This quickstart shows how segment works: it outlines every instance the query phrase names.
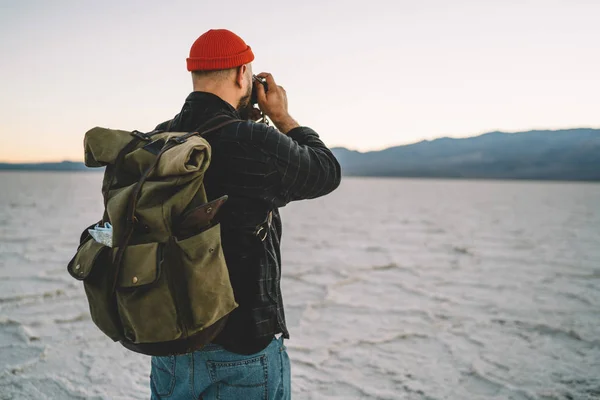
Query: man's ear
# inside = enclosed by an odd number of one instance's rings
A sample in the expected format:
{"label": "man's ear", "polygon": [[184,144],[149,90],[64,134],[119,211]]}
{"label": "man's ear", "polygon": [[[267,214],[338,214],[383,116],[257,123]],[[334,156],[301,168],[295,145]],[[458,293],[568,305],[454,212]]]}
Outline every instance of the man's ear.
{"label": "man's ear", "polygon": [[248,68],[246,64],[243,65],[237,68],[236,73],[236,78],[235,80],[237,85],[241,88],[243,87],[243,84],[245,76],[247,69]]}

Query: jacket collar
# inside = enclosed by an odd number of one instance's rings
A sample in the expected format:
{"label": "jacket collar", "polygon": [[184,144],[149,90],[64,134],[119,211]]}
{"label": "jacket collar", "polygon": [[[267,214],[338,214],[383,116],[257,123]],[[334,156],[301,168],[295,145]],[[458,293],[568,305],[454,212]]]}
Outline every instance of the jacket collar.
{"label": "jacket collar", "polygon": [[216,95],[211,93],[198,91],[194,91],[188,95],[185,102],[184,109],[188,108],[195,113],[202,114],[215,114],[220,112],[224,112],[232,115],[236,118],[240,118],[239,114],[233,106]]}

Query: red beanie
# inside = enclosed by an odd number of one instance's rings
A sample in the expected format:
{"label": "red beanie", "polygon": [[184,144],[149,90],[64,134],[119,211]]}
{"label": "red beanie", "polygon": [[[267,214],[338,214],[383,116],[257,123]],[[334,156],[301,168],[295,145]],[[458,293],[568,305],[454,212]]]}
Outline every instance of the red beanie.
{"label": "red beanie", "polygon": [[234,68],[253,61],[254,55],[250,47],[238,36],[229,30],[221,29],[210,30],[203,34],[195,41],[190,50],[190,56],[187,60],[187,71],[206,70],[220,70]]}

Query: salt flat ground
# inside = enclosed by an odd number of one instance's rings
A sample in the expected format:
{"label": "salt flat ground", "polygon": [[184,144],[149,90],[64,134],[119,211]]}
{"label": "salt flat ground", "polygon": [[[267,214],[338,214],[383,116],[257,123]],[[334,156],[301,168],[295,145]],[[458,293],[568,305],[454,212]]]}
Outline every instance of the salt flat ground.
{"label": "salt flat ground", "polygon": [[[600,399],[600,184],[345,178],[339,190],[325,198],[292,204],[282,209],[284,222],[282,287],[292,339],[286,342],[292,361],[294,399]],[[81,230],[101,217],[100,173],[56,173],[4,172],[0,176],[0,399],[149,399],[149,357],[130,352],[109,340],[92,324],[81,283],[70,278],[65,267],[75,250]]]}

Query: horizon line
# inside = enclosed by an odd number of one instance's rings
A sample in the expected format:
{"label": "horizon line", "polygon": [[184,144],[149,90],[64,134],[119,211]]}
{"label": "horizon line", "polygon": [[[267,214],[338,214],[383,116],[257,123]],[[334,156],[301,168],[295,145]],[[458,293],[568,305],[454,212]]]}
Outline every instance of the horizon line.
{"label": "horizon line", "polygon": [[[394,144],[379,148],[367,150],[360,150],[352,149],[342,145],[336,145],[328,147],[331,149],[336,149],[340,148],[361,153],[378,152],[392,148],[399,147],[408,146],[424,142],[428,142],[443,139],[452,139],[459,140],[470,139],[493,133],[514,134],[541,131],[553,132],[575,130],[600,130],[600,124],[597,128],[591,127],[577,127],[553,129],[543,128],[536,128],[525,130],[518,130],[514,131],[504,130],[496,130],[486,131],[468,136],[441,136],[430,139],[423,139],[418,141],[400,144]],[[84,158],[73,160],[74,159],[51,160],[25,161],[10,161],[0,160],[0,164],[22,165],[27,164],[48,164],[71,163],[84,163]]]}

